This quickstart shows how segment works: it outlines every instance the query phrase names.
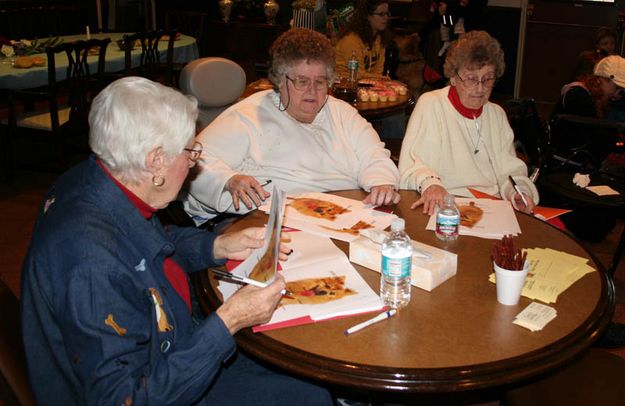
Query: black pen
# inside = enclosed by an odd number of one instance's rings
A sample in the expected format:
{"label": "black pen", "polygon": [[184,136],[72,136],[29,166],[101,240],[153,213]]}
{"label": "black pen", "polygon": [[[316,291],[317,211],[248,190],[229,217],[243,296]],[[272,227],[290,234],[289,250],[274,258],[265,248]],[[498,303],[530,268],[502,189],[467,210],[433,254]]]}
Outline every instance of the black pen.
{"label": "black pen", "polygon": [[528,203],[517,184],[516,183],[512,177],[512,176],[509,175],[509,179],[512,185],[516,192],[520,195],[522,200],[526,207],[529,207]]}

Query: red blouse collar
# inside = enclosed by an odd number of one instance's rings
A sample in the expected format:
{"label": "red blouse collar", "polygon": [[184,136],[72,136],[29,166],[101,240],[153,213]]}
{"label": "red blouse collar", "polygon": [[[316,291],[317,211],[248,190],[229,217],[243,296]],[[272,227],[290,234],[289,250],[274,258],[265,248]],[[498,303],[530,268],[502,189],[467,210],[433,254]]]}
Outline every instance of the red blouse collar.
{"label": "red blouse collar", "polygon": [[473,119],[479,117],[483,110],[483,106],[478,109],[472,109],[464,106],[461,102],[455,86],[451,86],[448,93],[448,97],[450,101],[454,107],[462,116],[466,118]]}
{"label": "red blouse collar", "polygon": [[156,212],[158,210],[150,206],[142,200],[122,184],[116,179],[102,163],[99,159],[95,159],[97,163],[104,172],[117,186],[127,197],[145,219],[150,219]]}

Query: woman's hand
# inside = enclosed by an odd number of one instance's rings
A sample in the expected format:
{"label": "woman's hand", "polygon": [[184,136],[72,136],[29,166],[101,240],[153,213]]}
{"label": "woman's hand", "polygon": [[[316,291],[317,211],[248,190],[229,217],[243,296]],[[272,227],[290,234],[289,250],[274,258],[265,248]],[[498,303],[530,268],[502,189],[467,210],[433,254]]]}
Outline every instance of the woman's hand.
{"label": "woman's hand", "polygon": [[249,285],[245,286],[240,289],[220,306],[216,312],[228,329],[232,336],[241,329],[247,327],[268,322],[282,296],[282,292],[285,288],[286,284],[283,277],[277,273],[274,282],[265,288],[260,288]]}
{"label": "woman's hand", "polygon": [[516,210],[530,214],[532,214],[533,209],[536,205],[534,201],[533,201],[531,197],[524,193],[515,192],[515,193],[511,202],[513,206]]}
{"label": "woman's hand", "polygon": [[[265,227],[251,227],[240,231],[234,232],[227,232],[218,236],[214,241],[213,250],[213,257],[216,259],[244,260],[249,256],[253,249],[262,248],[264,241]],[[283,261],[287,260],[291,250],[287,245],[281,242],[279,249],[279,259]],[[285,238],[284,241],[286,242],[290,241],[290,238]]]}
{"label": "woman's hand", "polygon": [[372,205],[377,206],[381,206],[393,204],[397,204],[400,200],[400,196],[398,192],[394,189],[392,185],[380,185],[372,187],[370,193],[363,201],[363,203]]}
{"label": "woman's hand", "polygon": [[265,199],[270,196],[270,195],[256,179],[250,176],[244,175],[234,175],[226,182],[225,189],[231,193],[234,207],[238,211],[240,207],[240,201],[242,201],[248,209],[260,206]]}
{"label": "woman's hand", "polygon": [[442,208],[443,204],[445,195],[446,197],[447,192],[445,188],[439,185],[431,185],[422,193],[420,198],[411,205],[411,209],[414,209],[419,206],[423,204],[423,212],[430,215],[434,214],[437,205]]}

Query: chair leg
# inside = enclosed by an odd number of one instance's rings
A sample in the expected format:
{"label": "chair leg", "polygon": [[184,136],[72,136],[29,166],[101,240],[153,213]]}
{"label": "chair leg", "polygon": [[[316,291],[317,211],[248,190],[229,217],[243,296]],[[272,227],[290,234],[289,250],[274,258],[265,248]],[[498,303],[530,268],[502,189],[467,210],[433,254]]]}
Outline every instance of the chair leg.
{"label": "chair leg", "polygon": [[613,256],[612,261],[608,269],[609,275],[613,278],[623,253],[623,249],[625,248],[625,228],[624,228],[619,239],[618,243]]}

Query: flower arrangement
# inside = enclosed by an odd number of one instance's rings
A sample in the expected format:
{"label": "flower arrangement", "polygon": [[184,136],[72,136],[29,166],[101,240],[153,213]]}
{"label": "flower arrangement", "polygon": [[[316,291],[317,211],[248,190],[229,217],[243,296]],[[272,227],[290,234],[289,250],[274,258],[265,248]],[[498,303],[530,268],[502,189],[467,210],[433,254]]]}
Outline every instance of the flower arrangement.
{"label": "flower arrangement", "polygon": [[295,9],[303,9],[311,11],[314,11],[316,4],[316,0],[294,0],[292,4],[292,8]]}
{"label": "flower arrangement", "polygon": [[32,55],[45,52],[46,47],[58,45],[64,41],[61,38],[57,37],[55,38],[48,38],[40,42],[38,39],[32,41],[24,39],[18,40],[20,41],[11,40],[9,45],[3,44],[0,52],[7,57]]}
{"label": "flower arrangement", "polygon": [[525,263],[527,256],[527,252],[524,252],[520,249],[515,249],[512,235],[508,235],[503,237],[500,241],[496,241],[492,249],[492,253],[491,257],[497,266],[504,269],[513,270],[518,270],[520,271],[524,269]]}

